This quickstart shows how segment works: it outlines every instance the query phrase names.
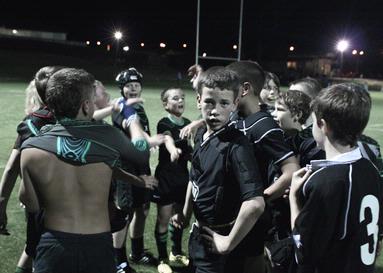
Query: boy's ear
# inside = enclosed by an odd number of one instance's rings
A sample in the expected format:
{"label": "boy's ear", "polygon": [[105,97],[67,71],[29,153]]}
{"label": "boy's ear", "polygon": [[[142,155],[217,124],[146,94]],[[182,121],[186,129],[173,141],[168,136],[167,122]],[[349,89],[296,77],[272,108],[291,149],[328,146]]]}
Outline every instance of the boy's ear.
{"label": "boy's ear", "polygon": [[247,95],[251,92],[251,84],[248,82],[244,82],[242,85],[240,95],[241,97],[245,97]]}
{"label": "boy's ear", "polygon": [[83,114],[85,117],[88,116],[88,115],[90,111],[90,103],[93,103],[89,100],[85,100],[81,105],[81,109]]}
{"label": "boy's ear", "polygon": [[198,93],[196,98],[197,100],[197,107],[200,111],[201,109],[201,95],[199,94]]}
{"label": "boy's ear", "polygon": [[326,136],[330,134],[331,130],[331,129],[327,123],[324,119],[321,119],[318,125],[318,126]]}

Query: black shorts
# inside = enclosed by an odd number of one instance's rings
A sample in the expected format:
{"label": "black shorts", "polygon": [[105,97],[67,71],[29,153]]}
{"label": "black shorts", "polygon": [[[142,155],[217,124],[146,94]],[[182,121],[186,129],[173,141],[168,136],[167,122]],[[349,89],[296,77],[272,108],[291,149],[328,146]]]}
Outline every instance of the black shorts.
{"label": "black shorts", "polygon": [[42,235],[37,248],[37,254],[34,263],[34,272],[37,273],[85,273],[114,273],[116,270],[111,233],[109,232],[88,235],[76,234],[54,231],[45,231]]}
{"label": "black shorts", "polygon": [[152,190],[151,190],[144,188],[133,186],[132,187],[132,198],[133,196],[132,203],[132,208],[134,209],[143,207],[144,204],[150,203],[151,198],[152,194]]}
{"label": "black shorts", "polygon": [[151,201],[163,206],[175,203],[182,205],[184,204],[185,200],[186,193],[189,180],[189,174],[187,169],[184,170],[165,167],[159,165],[156,169],[155,176],[158,181],[158,187],[153,191],[152,200]]}
{"label": "black shorts", "polygon": [[[195,225],[193,225],[189,240],[189,250],[190,266],[193,271],[191,272],[200,273],[224,273],[225,264],[227,259],[227,255],[216,254],[209,252],[208,248],[202,238],[201,233],[201,229]],[[227,235],[230,231],[231,227],[225,232],[216,231],[222,235]]]}

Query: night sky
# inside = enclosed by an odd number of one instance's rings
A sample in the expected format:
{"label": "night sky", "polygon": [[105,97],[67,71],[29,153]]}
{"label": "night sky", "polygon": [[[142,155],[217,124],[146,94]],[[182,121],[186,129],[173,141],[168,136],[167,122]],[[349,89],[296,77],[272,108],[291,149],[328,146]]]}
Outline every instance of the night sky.
{"label": "night sky", "polygon": [[[114,29],[120,29],[124,34],[124,44],[139,44],[142,40],[147,45],[158,45],[160,41],[165,41],[169,48],[176,48],[185,42],[189,45],[188,50],[194,50],[196,25],[196,13],[197,1],[180,0],[176,1],[111,1],[103,0],[87,4],[83,1],[28,1],[32,3],[2,0],[0,4],[0,25],[9,28],[18,28],[64,32],[68,34],[68,39],[79,41],[93,40],[110,41]],[[383,1],[326,1],[278,1],[270,0],[264,1],[244,0],[243,43],[243,52],[249,54],[261,51],[271,55],[288,49],[289,45],[294,45],[297,51],[307,54],[322,53],[333,51],[337,40],[343,37],[350,39],[352,48],[375,54],[383,49]],[[237,43],[238,35],[239,0],[233,1],[201,0],[201,9],[200,50],[229,55],[233,54],[232,45]]]}

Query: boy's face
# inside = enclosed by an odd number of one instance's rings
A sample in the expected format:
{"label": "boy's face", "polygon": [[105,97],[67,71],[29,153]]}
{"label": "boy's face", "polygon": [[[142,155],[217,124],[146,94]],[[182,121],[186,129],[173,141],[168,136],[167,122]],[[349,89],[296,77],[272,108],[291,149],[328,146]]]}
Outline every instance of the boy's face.
{"label": "boy's face", "polygon": [[139,98],[141,95],[142,88],[140,83],[138,82],[129,82],[124,86],[123,91],[124,95],[127,99],[132,98]]}
{"label": "boy's face", "polygon": [[270,80],[268,83],[268,87],[261,90],[260,94],[260,98],[262,102],[267,104],[273,106],[279,94],[279,90],[278,87],[273,80]]}
{"label": "boy's face", "polygon": [[108,92],[107,93],[105,87],[101,84],[99,84],[95,86],[95,103],[96,109],[102,109],[108,106],[110,100],[110,96]]}
{"label": "boy's face", "polygon": [[271,113],[274,119],[283,130],[287,131],[295,129],[301,125],[297,122],[298,118],[295,114],[294,117],[288,108],[285,104],[283,100],[279,99],[275,102],[275,110]]}
{"label": "boy's face", "polygon": [[203,118],[207,124],[208,130],[215,131],[223,127],[228,121],[231,113],[236,110],[237,105],[238,101],[234,97],[234,92],[226,89],[222,90],[218,88],[211,88],[203,87],[201,94],[197,98],[199,107],[200,107]]}
{"label": "boy's face", "polygon": [[318,126],[317,118],[316,117],[315,113],[310,114],[312,115],[313,122],[312,133],[314,138],[317,143],[317,146],[323,150],[324,150],[324,143],[325,135],[321,127]]}
{"label": "boy's face", "polygon": [[174,115],[179,117],[183,114],[185,107],[185,97],[184,92],[180,89],[171,89],[167,91],[166,90],[167,95],[167,99],[165,103],[164,104],[165,110]]}

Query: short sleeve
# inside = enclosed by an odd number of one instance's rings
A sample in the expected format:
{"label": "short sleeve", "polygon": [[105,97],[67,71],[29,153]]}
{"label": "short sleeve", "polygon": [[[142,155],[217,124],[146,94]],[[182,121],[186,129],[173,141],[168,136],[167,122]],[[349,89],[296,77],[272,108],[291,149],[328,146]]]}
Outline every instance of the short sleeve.
{"label": "short sleeve", "polygon": [[266,133],[260,140],[262,148],[263,151],[270,156],[273,161],[273,164],[278,165],[286,159],[294,155],[294,153],[291,149],[289,145],[285,142],[283,131],[279,128],[273,128]]}
{"label": "short sleeve", "polygon": [[231,156],[230,160],[232,169],[234,173],[235,179],[239,182],[241,199],[242,202],[254,197],[261,196],[263,195],[263,185],[256,160],[250,145],[250,143],[246,143],[247,139],[239,144],[234,144],[230,154]]}

